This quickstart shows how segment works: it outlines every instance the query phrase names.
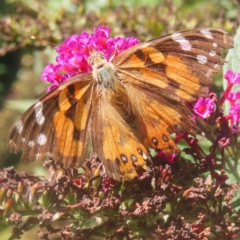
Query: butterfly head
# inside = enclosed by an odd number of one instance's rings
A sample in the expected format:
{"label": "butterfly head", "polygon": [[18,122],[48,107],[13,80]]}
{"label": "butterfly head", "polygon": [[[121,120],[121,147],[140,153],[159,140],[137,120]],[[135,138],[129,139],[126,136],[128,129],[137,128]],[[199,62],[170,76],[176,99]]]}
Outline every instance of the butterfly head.
{"label": "butterfly head", "polygon": [[93,48],[89,48],[90,54],[88,61],[89,65],[93,66],[92,67],[92,69],[98,69],[102,67],[103,65],[107,63],[107,60],[103,52],[99,51],[97,51],[97,50]]}

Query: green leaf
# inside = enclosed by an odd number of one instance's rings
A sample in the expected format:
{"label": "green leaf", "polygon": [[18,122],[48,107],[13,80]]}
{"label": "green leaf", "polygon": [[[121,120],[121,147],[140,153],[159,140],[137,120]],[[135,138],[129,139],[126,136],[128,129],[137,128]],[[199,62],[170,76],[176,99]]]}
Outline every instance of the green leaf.
{"label": "green leaf", "polygon": [[99,214],[96,214],[96,215],[90,218],[86,221],[84,223],[81,227],[81,229],[86,229],[95,227],[100,225],[104,223],[108,218]]}

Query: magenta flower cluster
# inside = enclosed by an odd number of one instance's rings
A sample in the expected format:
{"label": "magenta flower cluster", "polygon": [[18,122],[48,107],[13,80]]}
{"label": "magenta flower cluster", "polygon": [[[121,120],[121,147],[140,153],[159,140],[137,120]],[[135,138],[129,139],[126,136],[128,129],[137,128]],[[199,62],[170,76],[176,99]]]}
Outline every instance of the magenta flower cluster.
{"label": "magenta flower cluster", "polygon": [[237,91],[230,92],[232,88],[235,84],[240,84],[240,73],[234,72],[230,70],[228,70],[225,75],[225,79],[228,81],[228,85],[223,95],[223,98],[228,100],[230,103],[230,112],[228,116],[228,117],[231,121],[232,122],[240,122],[240,102],[239,104],[240,98],[240,93],[239,91],[235,92]]}
{"label": "magenta flower cluster", "polygon": [[194,109],[193,107],[193,111],[194,111],[196,115],[200,116],[200,117],[205,119],[206,118],[214,111],[214,103],[211,98],[208,98],[200,97],[195,104]]}
{"label": "magenta flower cluster", "polygon": [[[234,72],[230,70],[229,70],[225,73],[224,78],[228,81],[228,85],[222,96],[221,100],[219,102],[219,107],[222,107],[223,104],[227,99],[230,103],[230,111],[229,115],[224,117],[229,119],[233,122],[240,122],[240,102],[239,104],[240,96],[240,92],[235,91],[231,92],[230,92],[232,88],[235,84],[240,84],[240,73]],[[200,97],[195,104],[193,110],[195,114],[201,118],[205,119],[209,117],[214,112],[215,106],[213,99]]]}
{"label": "magenta flower cluster", "polygon": [[56,50],[59,54],[56,60],[56,64],[51,63],[46,66],[41,76],[41,80],[47,81],[53,84],[50,90],[70,78],[78,74],[83,73],[91,72],[91,67],[88,62],[89,52],[89,47],[93,48],[104,53],[107,60],[132,46],[133,46],[141,42],[133,37],[123,38],[119,37],[111,38],[109,37],[110,33],[110,27],[101,26],[93,30],[95,32],[91,34],[84,32],[78,35],[74,35],[67,39],[58,47],[56,47]]}

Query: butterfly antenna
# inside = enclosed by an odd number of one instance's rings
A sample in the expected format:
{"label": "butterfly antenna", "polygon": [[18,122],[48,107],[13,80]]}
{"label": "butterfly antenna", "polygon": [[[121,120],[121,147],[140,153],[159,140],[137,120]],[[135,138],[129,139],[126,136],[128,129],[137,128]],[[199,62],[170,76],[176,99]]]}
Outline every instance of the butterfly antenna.
{"label": "butterfly antenna", "polygon": [[[106,21],[108,16],[109,11],[111,2],[111,0],[108,0],[108,3],[105,15],[101,25],[104,26],[106,25]],[[101,34],[100,37],[101,39]]]}
{"label": "butterfly antenna", "polygon": [[113,57],[114,58],[117,54],[118,49],[119,51],[118,46],[116,46],[113,54],[110,58],[109,61],[112,61]]}
{"label": "butterfly antenna", "polygon": [[31,36],[31,39],[41,41],[39,42],[44,42],[51,45],[55,46],[59,46],[58,45],[43,39],[39,38],[35,36]]}
{"label": "butterfly antenna", "polygon": [[108,3],[106,11],[102,24],[103,26],[106,25],[106,22],[109,12],[111,1],[112,0],[108,0]]}
{"label": "butterfly antenna", "polygon": [[[31,39],[41,41],[39,42],[44,42],[51,45],[59,47],[59,45],[53,43],[48,41],[41,38],[39,38],[35,36],[31,36]],[[73,49],[71,47],[65,46],[61,46],[67,49]]]}
{"label": "butterfly antenna", "polygon": [[[39,38],[35,36],[31,36],[30,38],[34,40],[37,40],[41,42],[44,42],[53,46],[57,46],[58,48],[59,45],[53,43],[48,41],[41,38]],[[64,48],[71,49],[71,48],[67,46],[63,46]]]}

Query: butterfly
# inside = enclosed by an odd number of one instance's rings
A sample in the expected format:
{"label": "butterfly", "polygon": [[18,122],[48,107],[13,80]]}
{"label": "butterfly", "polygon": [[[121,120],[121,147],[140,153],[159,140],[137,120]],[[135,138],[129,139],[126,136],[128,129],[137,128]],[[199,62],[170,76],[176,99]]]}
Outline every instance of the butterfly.
{"label": "butterfly", "polygon": [[92,48],[88,60],[93,72],[79,74],[62,83],[56,88],[42,97],[27,110],[14,124],[8,136],[8,144],[11,152],[23,151],[22,160],[43,160],[50,156],[58,163],[62,163],[66,168],[73,167],[80,167],[87,155],[90,146],[101,160],[108,177],[119,181],[132,179],[137,177],[137,168],[147,169],[146,162],[149,147],[163,152],[168,156],[180,152],[170,135],[179,126],[185,131],[191,132],[195,127],[185,103],[193,101],[199,97],[208,95],[208,88],[212,83],[212,74],[218,72],[224,61],[221,57],[222,50],[233,47],[233,39],[225,32],[218,29],[207,28],[182,31],[156,38],[133,46],[107,61],[103,53]]}

